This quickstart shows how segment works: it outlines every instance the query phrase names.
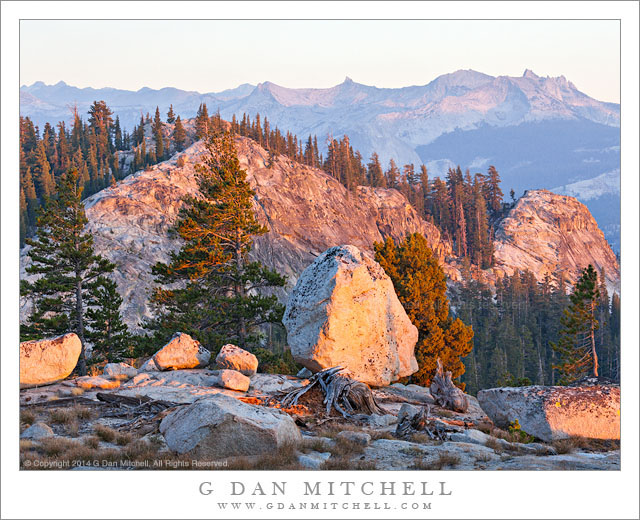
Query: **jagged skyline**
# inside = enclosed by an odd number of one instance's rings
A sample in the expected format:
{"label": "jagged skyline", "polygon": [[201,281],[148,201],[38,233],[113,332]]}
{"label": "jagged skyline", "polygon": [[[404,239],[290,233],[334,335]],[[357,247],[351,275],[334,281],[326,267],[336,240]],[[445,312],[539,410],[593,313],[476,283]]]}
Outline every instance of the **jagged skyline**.
{"label": "jagged skyline", "polygon": [[[619,25],[617,21],[576,20],[442,21],[428,20],[274,21],[222,20],[184,21],[22,20],[21,25],[21,85],[38,81],[54,84],[62,80],[78,87],[110,87],[128,89],[173,87],[202,92],[217,92],[246,83],[257,84],[266,80],[291,88],[327,88],[339,83],[347,76],[359,83],[385,88],[427,84],[437,76],[458,69],[474,69],[493,75],[520,75],[527,67],[542,76],[567,76],[580,90],[597,99],[619,103]],[[59,61],[51,56],[65,56]],[[74,44],[80,38],[84,45]]]}

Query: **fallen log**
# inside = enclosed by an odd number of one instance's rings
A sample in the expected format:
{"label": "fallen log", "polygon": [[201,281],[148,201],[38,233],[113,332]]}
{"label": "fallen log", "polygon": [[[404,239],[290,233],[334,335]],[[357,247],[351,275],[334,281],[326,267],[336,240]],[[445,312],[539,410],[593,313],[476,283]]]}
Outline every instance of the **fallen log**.
{"label": "fallen log", "polygon": [[340,373],[344,369],[340,367],[333,367],[317,373],[310,377],[308,384],[285,394],[281,401],[282,408],[287,408],[298,404],[299,398],[316,385],[320,386],[325,396],[323,402],[326,406],[326,413],[329,414],[332,408],[336,409],[346,419],[356,412],[370,414],[385,414],[377,403],[370,388],[365,384]]}

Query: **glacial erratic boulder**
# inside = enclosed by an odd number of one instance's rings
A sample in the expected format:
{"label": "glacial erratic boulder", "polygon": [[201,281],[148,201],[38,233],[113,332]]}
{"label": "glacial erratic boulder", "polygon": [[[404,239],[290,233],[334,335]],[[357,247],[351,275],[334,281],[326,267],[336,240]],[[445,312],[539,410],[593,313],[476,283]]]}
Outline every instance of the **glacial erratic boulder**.
{"label": "glacial erratic boulder", "polygon": [[166,345],[153,356],[154,364],[161,370],[201,368],[207,366],[210,360],[211,352],[206,349],[196,340],[187,334],[179,332],[177,332]]}
{"label": "glacial erratic boulder", "polygon": [[620,439],[620,387],[612,385],[584,387],[535,386],[508,388],[496,388],[478,391],[478,403],[497,427],[506,428],[517,419],[522,431],[548,442],[573,436],[598,439]]}
{"label": "glacial erratic boulder", "polygon": [[21,342],[20,347],[20,388],[27,388],[55,383],[69,376],[76,366],[82,349],[81,341],[75,333],[70,333],[50,339]]}
{"label": "glacial erratic boulder", "polygon": [[314,372],[339,365],[350,371],[354,379],[372,386],[385,386],[416,371],[418,366],[413,352],[418,339],[418,331],[411,322],[395,293],[392,281],[377,262],[354,246],[346,245],[329,248],[304,270],[289,298],[283,320],[292,354],[297,362]]}
{"label": "glacial erratic boulder", "polygon": [[214,458],[218,457],[258,455],[272,453],[279,447],[300,442],[301,435],[293,419],[282,410],[248,404],[228,396],[219,394],[213,396],[202,398],[187,406],[181,407],[165,416],[160,424],[160,431],[164,436],[169,449],[180,454],[188,453],[192,456]]}
{"label": "glacial erratic boulder", "polygon": [[227,344],[222,347],[215,360],[218,368],[223,369],[227,369],[237,371],[249,377],[253,375],[257,372],[258,364],[258,360],[255,355],[239,347],[232,344]]}

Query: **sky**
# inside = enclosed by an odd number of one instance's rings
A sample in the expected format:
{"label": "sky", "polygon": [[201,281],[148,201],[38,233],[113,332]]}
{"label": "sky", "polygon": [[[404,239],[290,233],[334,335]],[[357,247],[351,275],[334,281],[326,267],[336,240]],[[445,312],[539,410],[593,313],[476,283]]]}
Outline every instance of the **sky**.
{"label": "sky", "polygon": [[54,84],[61,80],[78,87],[111,87],[132,90],[171,87],[202,92],[216,92],[245,83],[255,84],[266,81],[292,88],[325,88],[341,83],[347,76],[359,83],[390,88],[426,84],[440,75],[462,69],[471,69],[492,75],[520,76],[527,68],[542,76],[564,76],[580,90],[601,101],[619,102],[620,76],[620,43],[619,22],[602,20],[444,21],[431,20],[381,21],[187,20],[180,21],[64,20],[21,20],[20,25],[20,83],[29,85],[36,81]]}

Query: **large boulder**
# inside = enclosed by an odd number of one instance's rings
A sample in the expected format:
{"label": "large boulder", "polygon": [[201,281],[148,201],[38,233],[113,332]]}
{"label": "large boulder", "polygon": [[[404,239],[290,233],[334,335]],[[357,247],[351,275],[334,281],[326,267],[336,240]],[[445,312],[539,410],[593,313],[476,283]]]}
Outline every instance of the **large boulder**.
{"label": "large boulder", "polygon": [[531,435],[548,442],[573,436],[600,439],[620,439],[620,386],[604,385],[584,387],[538,386],[508,388],[496,388],[478,391],[478,403],[497,427],[506,428],[517,420],[522,430]]}
{"label": "large boulder", "polygon": [[227,344],[222,347],[215,360],[218,368],[233,370],[240,372],[246,376],[250,377],[256,373],[258,366],[258,360],[255,355],[239,347],[232,344]]}
{"label": "large boulder", "polygon": [[416,371],[418,366],[413,352],[418,339],[418,331],[411,322],[397,297],[391,280],[377,262],[354,246],[347,245],[329,248],[304,270],[290,296],[283,319],[287,332],[288,341],[295,360],[314,372],[334,366],[342,366],[350,371],[353,378],[372,386],[385,386]]}
{"label": "large boulder", "polygon": [[82,349],[81,341],[75,333],[70,333],[50,339],[22,342],[20,346],[20,388],[27,388],[55,383],[69,376],[76,366]]}
{"label": "large boulder", "polygon": [[211,352],[206,349],[196,340],[184,333],[177,332],[166,345],[153,356],[154,363],[160,370],[201,368],[207,366],[210,360]]}
{"label": "large boulder", "polygon": [[245,456],[271,453],[279,447],[300,442],[301,435],[293,419],[282,410],[247,404],[228,396],[219,394],[210,397],[202,398],[190,405],[181,407],[167,415],[160,424],[160,431],[164,436],[168,446],[173,451],[180,454],[188,453],[196,457],[221,458],[231,456]]}

